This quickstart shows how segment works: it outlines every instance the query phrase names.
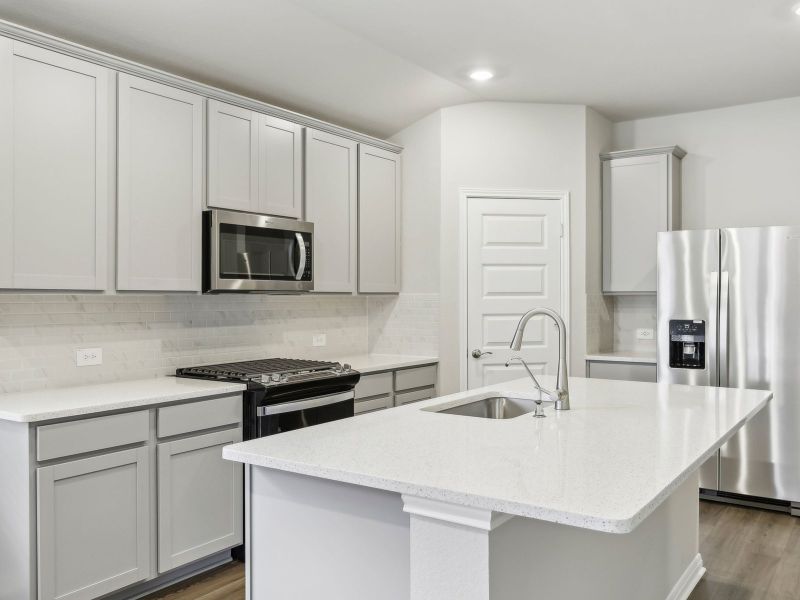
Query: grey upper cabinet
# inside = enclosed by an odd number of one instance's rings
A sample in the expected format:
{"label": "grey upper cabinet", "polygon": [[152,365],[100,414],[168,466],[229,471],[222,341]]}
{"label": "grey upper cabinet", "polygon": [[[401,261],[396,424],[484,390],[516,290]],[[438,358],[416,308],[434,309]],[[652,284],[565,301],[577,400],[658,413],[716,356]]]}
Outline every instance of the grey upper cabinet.
{"label": "grey upper cabinet", "polygon": [[151,519],[149,465],[149,449],[142,447],[72,461],[37,469],[37,545],[39,600],[90,600],[150,577],[150,523]]}
{"label": "grey upper cabinet", "polygon": [[121,290],[162,291],[200,291],[203,160],[203,100],[200,96],[148,80],[120,73],[118,96],[118,216],[117,287]]}
{"label": "grey upper cabinet", "polygon": [[294,123],[210,99],[208,105],[208,206],[295,218],[302,217],[302,127]]}
{"label": "grey upper cabinet", "polygon": [[107,284],[108,210],[113,184],[113,71],[97,65],[6,38],[0,38],[0,287],[21,289],[104,290]]}
{"label": "grey upper cabinet", "polygon": [[680,194],[681,160],[686,152],[677,146],[672,147],[614,152],[601,155],[602,171],[603,292],[609,294],[639,294],[656,292],[656,233],[680,228]]}
{"label": "grey upper cabinet", "polygon": [[258,180],[259,124],[258,113],[214,100],[209,100],[207,104],[208,124],[208,206],[243,211],[258,212],[259,203]]}
{"label": "grey upper cabinet", "polygon": [[243,465],[222,459],[222,446],[241,441],[241,429],[237,428],[158,444],[158,569],[162,573],[241,543],[243,539]]}
{"label": "grey upper cabinet", "polygon": [[364,293],[396,293],[400,291],[401,279],[400,267],[401,261],[400,231],[401,223],[401,159],[399,154],[359,144],[358,227],[358,291]]}
{"label": "grey upper cabinet", "polygon": [[349,139],[306,128],[305,153],[305,205],[306,219],[314,223],[314,251],[313,256],[314,292],[356,292],[357,278],[357,143]]}

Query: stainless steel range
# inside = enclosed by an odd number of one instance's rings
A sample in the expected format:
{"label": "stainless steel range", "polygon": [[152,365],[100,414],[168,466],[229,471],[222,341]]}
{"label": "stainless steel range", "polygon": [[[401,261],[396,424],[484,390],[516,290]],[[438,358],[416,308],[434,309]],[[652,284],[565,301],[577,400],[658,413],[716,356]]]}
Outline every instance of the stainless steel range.
{"label": "stainless steel range", "polygon": [[244,439],[251,439],[349,417],[354,416],[354,389],[360,378],[360,374],[348,365],[332,362],[277,358],[181,368],[176,371],[176,376],[212,380],[243,382],[248,386],[244,394]]}

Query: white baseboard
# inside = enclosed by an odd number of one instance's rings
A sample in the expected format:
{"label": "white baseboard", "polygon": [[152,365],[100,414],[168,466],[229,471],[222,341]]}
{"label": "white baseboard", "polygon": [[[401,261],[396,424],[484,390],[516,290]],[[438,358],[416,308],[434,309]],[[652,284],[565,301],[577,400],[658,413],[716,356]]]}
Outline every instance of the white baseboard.
{"label": "white baseboard", "polygon": [[665,600],[687,600],[687,599],[697,584],[706,572],[703,563],[701,555],[698,553],[692,560]]}

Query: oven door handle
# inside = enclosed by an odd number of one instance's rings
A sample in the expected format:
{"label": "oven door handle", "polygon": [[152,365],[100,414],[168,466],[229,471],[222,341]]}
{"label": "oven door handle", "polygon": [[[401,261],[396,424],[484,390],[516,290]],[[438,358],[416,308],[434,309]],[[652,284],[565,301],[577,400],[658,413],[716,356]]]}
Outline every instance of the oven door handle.
{"label": "oven door handle", "polygon": [[302,234],[298,232],[295,232],[296,239],[298,244],[299,252],[299,262],[298,267],[296,271],[295,279],[299,281],[304,276],[306,264],[306,259],[307,257],[305,245]]}
{"label": "oven door handle", "polygon": [[261,417],[287,413],[326,406],[354,399],[354,391],[349,391],[336,394],[319,396],[297,401],[291,401],[273,405],[259,406],[257,409],[257,416]]}

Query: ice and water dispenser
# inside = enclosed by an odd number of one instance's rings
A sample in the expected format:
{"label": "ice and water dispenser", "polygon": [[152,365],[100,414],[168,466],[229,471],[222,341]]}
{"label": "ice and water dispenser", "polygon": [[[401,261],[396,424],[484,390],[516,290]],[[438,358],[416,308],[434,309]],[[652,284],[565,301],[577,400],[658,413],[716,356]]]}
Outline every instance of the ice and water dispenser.
{"label": "ice and water dispenser", "polygon": [[669,325],[670,342],[669,347],[669,368],[696,369],[705,369],[705,343],[706,325],[704,320],[670,320]]}

